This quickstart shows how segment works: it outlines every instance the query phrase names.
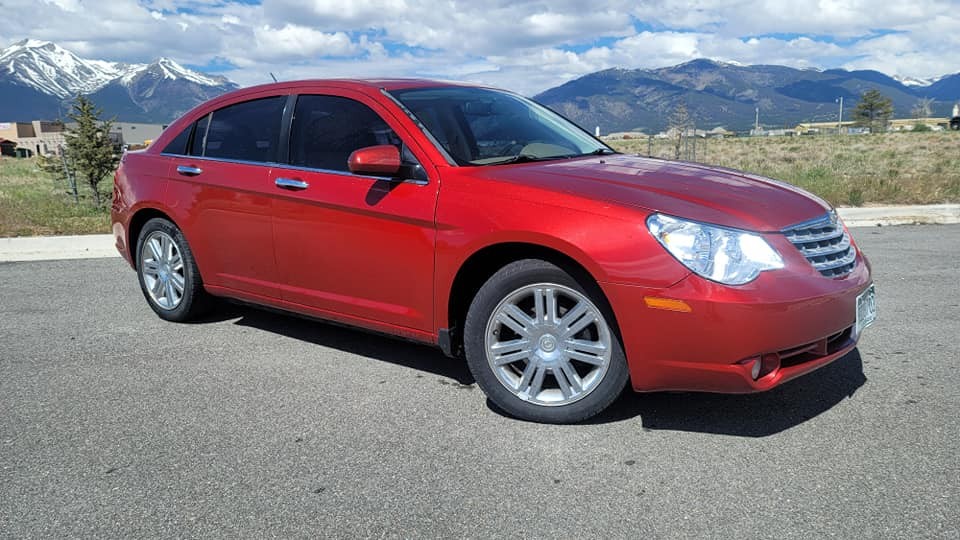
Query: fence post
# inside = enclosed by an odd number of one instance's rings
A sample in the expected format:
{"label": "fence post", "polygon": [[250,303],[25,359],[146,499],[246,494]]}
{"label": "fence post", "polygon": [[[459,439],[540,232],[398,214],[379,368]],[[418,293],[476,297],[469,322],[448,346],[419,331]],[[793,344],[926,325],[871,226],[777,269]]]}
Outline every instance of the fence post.
{"label": "fence post", "polygon": [[58,146],[62,160],[64,172],[72,192],[76,204],[79,204],[79,198],[77,185],[76,181],[75,172],[69,167],[67,155],[62,146]]}

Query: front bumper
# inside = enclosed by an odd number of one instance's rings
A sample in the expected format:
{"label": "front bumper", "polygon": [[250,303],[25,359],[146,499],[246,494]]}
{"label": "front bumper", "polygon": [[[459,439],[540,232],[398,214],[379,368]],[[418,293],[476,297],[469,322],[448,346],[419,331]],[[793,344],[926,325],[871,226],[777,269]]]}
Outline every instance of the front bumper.
{"label": "front bumper", "polygon": [[[871,284],[869,263],[858,253],[858,264],[850,274],[841,279],[830,279],[802,266],[796,271],[765,272],[755,281],[740,287],[723,286],[692,274],[668,289],[654,289],[622,284],[601,284],[615,312],[623,340],[633,387],[636,391],[670,390],[745,393],[764,391],[830,363],[853,349],[859,336],[853,336],[856,313],[856,297]],[[648,307],[644,300],[651,297],[680,300],[690,307],[689,312],[670,311]],[[755,380],[750,372],[755,358],[762,361],[760,376]]]}

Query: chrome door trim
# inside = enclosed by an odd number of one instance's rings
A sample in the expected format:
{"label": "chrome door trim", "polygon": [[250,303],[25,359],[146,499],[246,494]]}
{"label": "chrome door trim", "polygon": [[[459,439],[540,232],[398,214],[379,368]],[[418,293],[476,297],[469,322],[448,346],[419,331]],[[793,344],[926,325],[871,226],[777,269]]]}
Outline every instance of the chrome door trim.
{"label": "chrome door trim", "polygon": [[281,188],[291,190],[303,190],[307,189],[310,185],[306,182],[298,179],[287,178],[283,177],[279,177],[275,179],[275,185]]}
{"label": "chrome door trim", "polygon": [[176,170],[180,174],[186,176],[198,176],[203,172],[201,168],[196,167],[187,165],[178,165]]}

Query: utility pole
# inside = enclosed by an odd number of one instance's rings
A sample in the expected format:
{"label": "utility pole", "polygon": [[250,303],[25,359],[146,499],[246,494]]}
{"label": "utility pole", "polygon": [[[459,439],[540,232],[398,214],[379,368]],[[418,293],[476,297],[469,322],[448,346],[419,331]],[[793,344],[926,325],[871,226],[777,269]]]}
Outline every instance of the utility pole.
{"label": "utility pole", "polygon": [[760,134],[759,121],[759,107],[756,107],[756,111],[755,130],[755,135],[759,136]]}
{"label": "utility pole", "polygon": [[838,134],[842,134],[842,125],[843,103],[843,98],[842,96],[838,98],[839,103],[838,128]]}

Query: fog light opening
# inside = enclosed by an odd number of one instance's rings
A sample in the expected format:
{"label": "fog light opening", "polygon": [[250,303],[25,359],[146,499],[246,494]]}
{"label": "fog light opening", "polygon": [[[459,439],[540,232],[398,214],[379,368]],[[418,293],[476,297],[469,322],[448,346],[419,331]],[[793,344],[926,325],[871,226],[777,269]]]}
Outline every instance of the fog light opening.
{"label": "fog light opening", "polygon": [[756,379],[763,377],[779,369],[780,365],[780,356],[776,353],[768,353],[762,355],[760,363],[760,369],[757,377],[753,377]]}

